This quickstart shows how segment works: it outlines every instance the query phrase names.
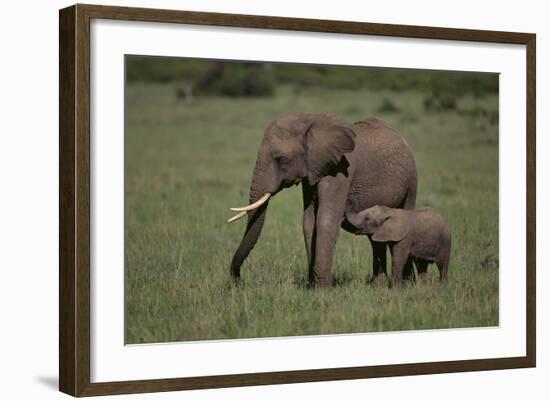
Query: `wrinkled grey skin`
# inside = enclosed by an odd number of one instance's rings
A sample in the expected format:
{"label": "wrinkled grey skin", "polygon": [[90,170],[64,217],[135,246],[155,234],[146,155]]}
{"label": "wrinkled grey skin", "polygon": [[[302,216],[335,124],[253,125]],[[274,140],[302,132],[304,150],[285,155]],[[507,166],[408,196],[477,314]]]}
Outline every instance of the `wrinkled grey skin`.
{"label": "wrinkled grey skin", "polygon": [[408,259],[412,258],[417,267],[420,281],[427,281],[427,268],[430,263],[437,263],[440,275],[440,281],[445,281],[447,277],[451,245],[451,234],[449,228],[439,213],[434,208],[424,208],[412,210],[405,210],[389,208],[384,206],[374,206],[358,213],[347,211],[346,217],[358,230],[356,234],[369,235],[372,241],[388,244],[391,251],[393,280],[395,284],[402,284],[403,279],[402,274],[404,265]]}
{"label": "wrinkled grey skin", "polygon": [[[266,129],[258,153],[250,190],[249,201],[254,202],[267,192],[274,195],[285,188],[301,183],[304,203],[303,230],[309,265],[309,283],[313,286],[326,287],[332,284],[332,271],[333,254],[340,227],[354,233],[355,228],[346,221],[344,214],[346,209],[357,212],[378,204],[399,208],[413,209],[416,201],[417,177],[415,161],[410,147],[396,131],[377,119],[369,119],[353,124],[346,123],[333,114],[317,113],[308,114],[299,113],[273,120]],[[231,275],[235,283],[239,282],[241,265],[258,240],[266,215],[269,200],[249,215],[245,233],[231,261]],[[373,249],[373,278],[386,280],[386,244],[371,242]],[[406,271],[413,274],[412,261],[408,261]]]}

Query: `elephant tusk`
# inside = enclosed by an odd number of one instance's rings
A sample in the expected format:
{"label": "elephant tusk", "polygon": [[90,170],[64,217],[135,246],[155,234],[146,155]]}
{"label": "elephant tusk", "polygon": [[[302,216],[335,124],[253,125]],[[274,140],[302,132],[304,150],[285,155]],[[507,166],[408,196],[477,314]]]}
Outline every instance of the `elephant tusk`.
{"label": "elephant tusk", "polygon": [[231,223],[242,218],[247,215],[247,212],[245,211],[243,211],[241,212],[227,220],[227,223]]}
{"label": "elephant tusk", "polygon": [[260,199],[252,204],[248,205],[249,206],[234,208],[230,208],[230,210],[240,212],[244,212],[256,209],[267,201],[271,195],[271,193],[265,193]]}

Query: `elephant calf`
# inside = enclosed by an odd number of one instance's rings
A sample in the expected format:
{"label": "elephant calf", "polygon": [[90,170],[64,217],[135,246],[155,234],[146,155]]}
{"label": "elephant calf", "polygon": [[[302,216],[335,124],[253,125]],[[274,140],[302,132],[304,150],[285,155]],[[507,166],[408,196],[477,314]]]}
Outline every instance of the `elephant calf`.
{"label": "elephant calf", "polygon": [[408,259],[412,258],[418,270],[419,280],[423,282],[427,281],[427,268],[429,264],[435,262],[439,270],[440,281],[445,281],[447,277],[451,243],[451,234],[449,228],[439,213],[434,208],[425,208],[409,210],[389,208],[384,206],[375,206],[356,213],[346,212],[346,218],[358,230],[356,234],[370,235],[371,241],[385,243],[389,245],[392,257],[392,270],[394,283],[401,284],[403,280],[403,268]]}

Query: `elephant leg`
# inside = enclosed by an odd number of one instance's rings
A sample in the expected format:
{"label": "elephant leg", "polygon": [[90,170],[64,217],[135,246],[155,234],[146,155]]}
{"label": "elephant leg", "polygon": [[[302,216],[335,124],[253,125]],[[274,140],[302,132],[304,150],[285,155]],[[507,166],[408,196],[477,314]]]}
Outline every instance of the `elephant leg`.
{"label": "elephant leg", "polygon": [[440,276],[440,282],[445,282],[447,281],[448,271],[448,261],[443,261],[445,262],[437,263],[437,265]]}
{"label": "elephant leg", "polygon": [[440,282],[446,282],[447,280],[448,273],[449,259],[449,252],[446,252],[440,259],[436,261],[436,264],[438,268],[440,277]]}
{"label": "elephant leg", "polygon": [[415,275],[413,262],[412,258],[409,257],[407,260],[403,269],[403,280],[408,281],[412,283],[415,283],[416,279]]}
{"label": "elephant leg", "polygon": [[373,256],[372,264],[373,274],[371,283],[376,284],[381,284],[386,283],[387,279],[386,261],[387,247],[386,243],[371,241]]}
{"label": "elephant leg", "polygon": [[312,273],[313,284],[317,287],[328,287],[332,285],[332,266],[334,250],[344,213],[350,182],[341,178],[328,176],[323,179],[318,185],[318,207],[316,215],[314,234],[314,257]]}
{"label": "elephant leg", "polygon": [[307,183],[303,183],[302,187],[304,207],[303,224],[303,233],[308,260],[309,278],[311,283],[313,280],[313,266],[314,262],[315,240],[315,207],[313,196],[313,189]]}
{"label": "elephant leg", "polygon": [[392,281],[396,287],[402,286],[404,282],[403,277],[403,273],[404,267],[409,257],[407,250],[402,246],[398,243],[390,247],[392,259]]}
{"label": "elephant leg", "polygon": [[427,271],[428,269],[428,262],[424,260],[418,260],[418,259],[415,261],[418,272],[418,279],[420,283],[427,283],[428,279],[428,275]]}

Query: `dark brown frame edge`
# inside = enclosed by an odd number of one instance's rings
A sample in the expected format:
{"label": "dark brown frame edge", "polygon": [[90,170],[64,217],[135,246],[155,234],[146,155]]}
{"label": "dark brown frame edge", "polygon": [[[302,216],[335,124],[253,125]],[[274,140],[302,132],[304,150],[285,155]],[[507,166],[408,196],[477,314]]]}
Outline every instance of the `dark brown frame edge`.
{"label": "dark brown frame edge", "polygon": [[[536,367],[536,269],[535,265],[536,225],[536,34],[385,24],[198,12],[88,5],[78,4],[61,10],[59,15],[60,99],[59,115],[60,129],[59,211],[60,225],[59,247],[60,257],[59,316],[59,390],[74,396],[85,396],[213,388],[367,378]],[[527,46],[527,194],[526,323],[526,356],[519,357],[324,369],[130,381],[90,383],[90,111],[89,107],[90,85],[90,22],[91,18],[237,27],[354,34],[517,44]]]}

